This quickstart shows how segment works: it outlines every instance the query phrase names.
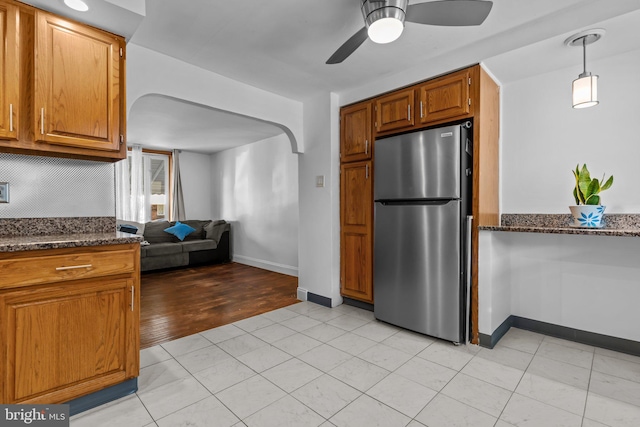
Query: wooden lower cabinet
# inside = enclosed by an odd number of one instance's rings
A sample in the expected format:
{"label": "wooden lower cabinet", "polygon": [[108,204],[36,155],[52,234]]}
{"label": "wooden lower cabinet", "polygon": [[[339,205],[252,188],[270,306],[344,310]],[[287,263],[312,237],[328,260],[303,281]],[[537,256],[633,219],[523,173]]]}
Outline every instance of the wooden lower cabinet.
{"label": "wooden lower cabinet", "polygon": [[373,209],[373,194],[371,160],[362,162],[346,163],[341,165],[341,291],[343,296],[367,302],[373,303]]}
{"label": "wooden lower cabinet", "polygon": [[[137,268],[131,273],[77,280],[60,279],[52,283],[9,288],[0,292],[0,306],[1,368],[0,386],[2,403],[63,403],[138,376],[139,362],[139,261],[134,261]],[[41,268],[33,250],[30,257],[11,256],[8,260],[0,258],[0,268],[30,259],[34,270]],[[93,255],[95,260],[109,258],[111,250],[73,251],[84,263],[87,256]],[[78,267],[73,265],[60,265],[57,271],[91,270],[83,264]],[[128,246],[131,256],[139,260],[139,250]],[[61,255],[65,250],[54,250],[55,255]]]}

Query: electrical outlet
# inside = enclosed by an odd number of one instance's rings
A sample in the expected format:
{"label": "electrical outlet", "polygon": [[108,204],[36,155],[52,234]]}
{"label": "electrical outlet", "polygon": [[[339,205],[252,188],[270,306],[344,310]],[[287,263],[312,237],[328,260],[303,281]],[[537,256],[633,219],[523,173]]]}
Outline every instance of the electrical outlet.
{"label": "electrical outlet", "polygon": [[0,182],[0,203],[8,203],[9,201],[9,183],[7,182]]}

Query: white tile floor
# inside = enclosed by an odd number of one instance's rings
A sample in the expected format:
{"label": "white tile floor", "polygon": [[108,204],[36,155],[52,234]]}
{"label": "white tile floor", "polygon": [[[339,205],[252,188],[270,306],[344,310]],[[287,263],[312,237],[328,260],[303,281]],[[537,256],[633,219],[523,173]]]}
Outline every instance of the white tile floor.
{"label": "white tile floor", "polygon": [[597,427],[640,426],[640,358],[512,328],[493,350],[472,346],[459,346],[408,332],[375,320],[372,313],[345,305],[332,309],[305,302],[141,351],[139,393],[72,417],[72,427],[127,426],[267,427],[272,426],[375,427],[535,426],[546,427],[560,426]]}

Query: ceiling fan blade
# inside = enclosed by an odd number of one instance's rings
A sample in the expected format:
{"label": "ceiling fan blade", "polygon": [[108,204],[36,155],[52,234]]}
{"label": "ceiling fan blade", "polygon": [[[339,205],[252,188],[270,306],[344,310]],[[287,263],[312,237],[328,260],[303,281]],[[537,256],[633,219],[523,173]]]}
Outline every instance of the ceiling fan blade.
{"label": "ceiling fan blade", "polygon": [[407,11],[405,20],[409,22],[432,25],[447,26],[476,26],[482,24],[487,17],[491,10],[493,1],[467,0],[439,0],[409,5]]}
{"label": "ceiling fan blade", "polygon": [[368,37],[367,33],[367,29],[368,28],[364,27],[356,33],[343,44],[326,62],[326,64],[332,64],[341,63],[357,49]]}

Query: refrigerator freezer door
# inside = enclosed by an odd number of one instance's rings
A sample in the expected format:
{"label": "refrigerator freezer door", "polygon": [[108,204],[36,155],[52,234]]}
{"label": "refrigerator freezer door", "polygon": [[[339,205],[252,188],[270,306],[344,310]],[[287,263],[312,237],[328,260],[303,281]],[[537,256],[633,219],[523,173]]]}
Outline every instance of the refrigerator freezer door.
{"label": "refrigerator freezer door", "polygon": [[433,204],[387,204],[375,203],[374,272],[375,317],[383,321],[415,331],[454,342],[463,342],[461,309],[460,200],[452,200]]}
{"label": "refrigerator freezer door", "polygon": [[460,162],[461,150],[460,137],[461,131],[459,126],[450,126],[441,128],[405,134],[377,140],[375,144],[375,161],[374,200],[405,199],[456,198],[461,198],[460,181]]}

